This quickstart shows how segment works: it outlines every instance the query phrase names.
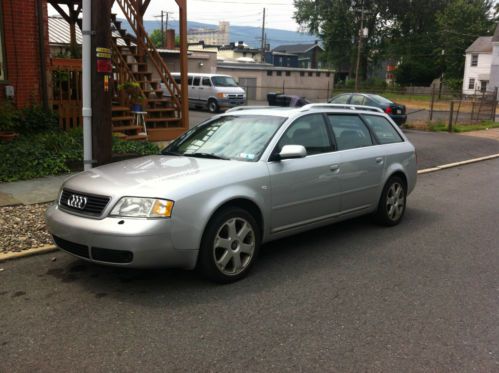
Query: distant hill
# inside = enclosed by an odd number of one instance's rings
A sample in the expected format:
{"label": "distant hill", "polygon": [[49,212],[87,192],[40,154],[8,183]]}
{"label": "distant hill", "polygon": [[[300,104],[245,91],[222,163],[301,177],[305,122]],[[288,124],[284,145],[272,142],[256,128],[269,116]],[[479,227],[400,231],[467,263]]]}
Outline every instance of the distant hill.
{"label": "distant hill", "polygon": [[[318,39],[313,35],[291,31],[278,29],[266,29],[267,39],[271,47],[274,48],[279,45],[286,44],[311,43]],[[243,41],[250,46],[255,47],[260,47],[261,32],[261,28],[248,26],[240,26],[230,25],[230,41],[232,42]],[[155,29],[160,28],[160,24],[158,21],[150,20],[151,21],[145,20],[144,25],[146,30],[149,34]],[[219,26],[196,22],[188,22],[188,28],[216,28]],[[175,29],[177,35],[179,32],[179,26],[178,21],[170,21],[167,27]],[[123,21],[123,27],[130,29],[127,23]]]}

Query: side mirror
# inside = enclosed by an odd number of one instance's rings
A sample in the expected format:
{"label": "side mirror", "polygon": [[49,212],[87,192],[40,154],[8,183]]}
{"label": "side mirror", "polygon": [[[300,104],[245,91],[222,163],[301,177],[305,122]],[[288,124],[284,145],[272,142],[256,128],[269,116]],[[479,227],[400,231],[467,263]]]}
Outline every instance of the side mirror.
{"label": "side mirror", "polygon": [[306,157],[307,153],[307,152],[304,146],[300,145],[284,145],[279,155],[279,159],[283,160],[286,159],[298,158],[302,158]]}

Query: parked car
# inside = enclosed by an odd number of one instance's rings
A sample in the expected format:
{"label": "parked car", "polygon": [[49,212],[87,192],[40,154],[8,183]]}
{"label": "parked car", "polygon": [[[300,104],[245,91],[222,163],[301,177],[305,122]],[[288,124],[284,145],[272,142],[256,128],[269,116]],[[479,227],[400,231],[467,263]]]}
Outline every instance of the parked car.
{"label": "parked car", "polygon": [[[244,105],[246,101],[246,91],[238,85],[232,76],[219,74],[188,73],[188,90],[189,106],[196,108],[206,108],[212,113],[216,113],[223,109]],[[174,79],[180,86],[181,78],[180,73],[171,73]],[[168,97],[170,94],[163,83],[161,83],[164,96]]]}
{"label": "parked car", "polygon": [[192,269],[196,267],[212,280],[220,282],[233,282],[245,276],[255,262],[261,244],[294,234],[365,214],[373,214],[378,222],[390,226],[398,224],[404,216],[407,195],[414,189],[416,182],[416,160],[414,147],[389,117],[380,111],[354,110],[327,104],[312,104],[299,108],[243,108],[213,117],[186,132],[163,150],[161,155],[148,156],[97,167],[68,179],[63,185],[57,202],[48,209],[46,215],[48,228],[57,246],[82,259],[97,263],[125,267],[177,267]]}
{"label": "parked car", "polygon": [[268,93],[267,96],[268,106],[295,107],[301,107],[311,103],[305,98],[300,96],[294,95],[288,95],[276,93]]}
{"label": "parked car", "polygon": [[398,104],[386,98],[376,94],[354,93],[345,93],[336,96],[328,100],[329,103],[338,104],[345,104],[360,105],[371,106],[380,108],[392,118],[399,126],[405,124],[407,118],[405,105]]}

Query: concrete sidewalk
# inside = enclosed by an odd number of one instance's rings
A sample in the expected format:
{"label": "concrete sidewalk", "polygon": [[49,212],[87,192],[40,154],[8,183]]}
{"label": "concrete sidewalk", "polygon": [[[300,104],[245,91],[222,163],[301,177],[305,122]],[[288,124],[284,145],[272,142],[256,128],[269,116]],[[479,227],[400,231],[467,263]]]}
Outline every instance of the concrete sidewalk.
{"label": "concrete sidewalk", "polygon": [[0,207],[4,206],[22,204],[27,205],[31,204],[49,202],[55,200],[62,184],[66,179],[75,174],[64,174],[66,175],[52,176],[36,179],[7,183],[0,183]]}

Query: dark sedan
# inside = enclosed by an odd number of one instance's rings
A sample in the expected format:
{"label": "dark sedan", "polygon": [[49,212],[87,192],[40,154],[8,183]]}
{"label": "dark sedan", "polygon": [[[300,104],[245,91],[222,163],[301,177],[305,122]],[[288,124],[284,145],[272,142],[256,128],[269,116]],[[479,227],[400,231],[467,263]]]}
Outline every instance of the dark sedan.
{"label": "dark sedan", "polygon": [[328,100],[329,103],[338,104],[364,105],[368,106],[372,106],[380,108],[394,120],[399,126],[405,124],[407,117],[405,105],[395,103],[386,98],[376,94],[354,93],[345,93],[336,96]]}

